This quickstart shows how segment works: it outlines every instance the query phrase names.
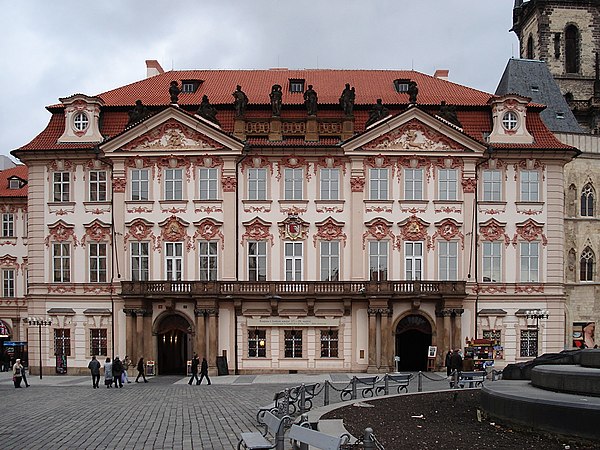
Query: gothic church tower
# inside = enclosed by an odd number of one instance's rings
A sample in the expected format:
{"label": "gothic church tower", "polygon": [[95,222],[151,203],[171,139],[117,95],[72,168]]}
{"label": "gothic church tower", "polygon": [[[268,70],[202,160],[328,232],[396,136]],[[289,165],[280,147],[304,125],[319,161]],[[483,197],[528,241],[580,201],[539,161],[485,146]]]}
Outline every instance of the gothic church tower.
{"label": "gothic church tower", "polygon": [[512,31],[517,34],[520,45],[520,57],[545,61],[579,123],[586,131],[596,134],[600,133],[600,81],[599,70],[600,34],[600,0],[515,0]]}

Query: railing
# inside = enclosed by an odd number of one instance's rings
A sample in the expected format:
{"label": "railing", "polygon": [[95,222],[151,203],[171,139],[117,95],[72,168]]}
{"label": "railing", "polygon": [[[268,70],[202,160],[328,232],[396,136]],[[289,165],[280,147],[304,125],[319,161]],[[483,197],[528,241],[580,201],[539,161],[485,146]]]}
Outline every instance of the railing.
{"label": "railing", "polygon": [[123,281],[121,295],[128,296],[144,296],[165,295],[182,296],[199,295],[232,296],[236,295],[274,297],[285,295],[290,296],[328,296],[381,294],[393,296],[412,295],[466,295],[466,283],[461,281],[422,281],[394,281],[372,282],[341,281],[325,282],[310,281],[290,282],[283,281],[261,282],[251,282],[247,281],[235,282],[230,281],[214,282],[192,281]]}

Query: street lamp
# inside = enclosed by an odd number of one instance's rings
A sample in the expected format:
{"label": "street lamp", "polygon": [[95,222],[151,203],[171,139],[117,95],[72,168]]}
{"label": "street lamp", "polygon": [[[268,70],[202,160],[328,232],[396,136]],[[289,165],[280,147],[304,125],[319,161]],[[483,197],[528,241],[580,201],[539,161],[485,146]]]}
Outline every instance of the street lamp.
{"label": "street lamp", "polygon": [[40,369],[39,375],[42,380],[42,336],[41,332],[42,326],[48,326],[52,325],[51,320],[42,319],[33,317],[28,318],[28,322],[30,326],[38,326],[39,346],[39,365]]}
{"label": "street lamp", "polygon": [[535,319],[536,337],[536,357],[538,356],[539,350],[538,352],[539,346],[539,319],[546,319],[550,316],[548,310],[535,309],[533,310],[527,310],[526,315],[527,319]]}

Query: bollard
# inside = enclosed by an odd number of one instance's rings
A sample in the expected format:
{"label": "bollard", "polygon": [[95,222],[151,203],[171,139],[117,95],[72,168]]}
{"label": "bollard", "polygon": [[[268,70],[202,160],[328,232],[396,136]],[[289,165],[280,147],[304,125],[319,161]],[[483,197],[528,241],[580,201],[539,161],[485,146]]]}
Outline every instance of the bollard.
{"label": "bollard", "polygon": [[422,384],[422,373],[420,370],[418,373],[418,392],[422,392],[423,391]]}
{"label": "bollard", "polygon": [[330,401],[329,398],[329,381],[327,380],[325,381],[324,392],[324,406],[328,406]]}
{"label": "bollard", "polygon": [[305,412],[305,396],[306,398],[305,391],[305,385],[306,384],[302,383],[300,389],[300,407],[299,409],[301,414]]}
{"label": "bollard", "polygon": [[284,391],[284,396],[282,408],[283,408],[282,412],[282,416],[285,415],[289,415],[290,392],[290,388],[285,388]]}
{"label": "bollard", "polygon": [[363,447],[364,450],[374,450],[375,448],[375,443],[372,436],[373,432],[372,428],[366,428],[364,432]]}
{"label": "bollard", "polygon": [[385,395],[389,395],[389,378],[387,373],[384,377],[384,391]]}
{"label": "bollard", "polygon": [[358,380],[356,376],[354,376],[351,382],[352,384],[352,400],[356,400],[357,398],[357,380]]}

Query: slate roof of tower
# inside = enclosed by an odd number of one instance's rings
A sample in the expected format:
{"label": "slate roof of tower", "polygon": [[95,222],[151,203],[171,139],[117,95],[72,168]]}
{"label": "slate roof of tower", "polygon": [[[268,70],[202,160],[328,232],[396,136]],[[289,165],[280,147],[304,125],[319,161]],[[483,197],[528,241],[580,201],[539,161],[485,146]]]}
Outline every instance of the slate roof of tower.
{"label": "slate roof of tower", "polygon": [[[496,95],[502,95],[514,93],[531,98],[534,103],[546,104],[546,109],[541,112],[541,117],[545,125],[553,132],[584,133],[568,105],[545,62],[536,60],[520,59],[510,59],[496,90]],[[562,119],[558,118],[559,113],[563,115]]]}

